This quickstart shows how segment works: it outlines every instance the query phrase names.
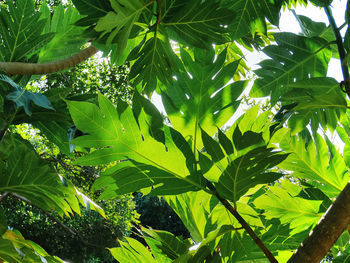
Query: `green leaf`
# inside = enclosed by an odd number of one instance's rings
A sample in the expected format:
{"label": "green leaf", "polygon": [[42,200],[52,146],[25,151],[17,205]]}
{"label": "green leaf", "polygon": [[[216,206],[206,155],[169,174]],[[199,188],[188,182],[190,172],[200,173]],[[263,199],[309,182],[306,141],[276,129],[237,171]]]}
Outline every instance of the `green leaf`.
{"label": "green leaf", "polygon": [[38,92],[30,92],[21,88],[19,88],[19,89],[10,93],[6,96],[6,99],[14,102],[17,108],[23,107],[26,113],[29,117],[32,113],[31,107],[31,103],[33,103],[41,107],[52,110],[55,110],[51,105],[50,101],[48,100],[46,96]]}
{"label": "green leaf", "polygon": [[203,191],[197,192],[188,192],[180,195],[172,196],[166,196],[165,199],[175,212],[177,213],[181,220],[189,231],[193,240],[198,243],[202,241],[205,237],[205,227],[207,223],[208,216],[210,209],[210,200],[211,196]]}
{"label": "green leaf", "polygon": [[155,263],[157,262],[153,257],[151,253],[145,248],[143,244],[134,239],[125,237],[126,241],[126,242],[119,241],[119,243],[121,247],[109,249],[113,257],[120,262],[131,263],[138,262],[151,263]]}
{"label": "green leaf", "polygon": [[295,194],[295,188],[300,188],[293,184],[283,180],[282,185],[270,186],[266,194],[259,197],[254,201],[254,205],[258,208],[264,210],[264,214],[268,220],[269,219],[278,218],[282,224],[289,224],[292,230],[291,235],[311,228],[319,221],[322,215],[319,211],[322,201],[314,200],[309,200],[298,197]]}
{"label": "green leaf", "polygon": [[32,0],[19,0],[14,3],[13,1],[8,1],[9,12],[2,8],[0,14],[0,41],[2,44],[0,47],[3,61],[20,61],[29,57],[50,41],[55,36],[52,33],[44,34],[42,32],[45,26],[45,21],[39,19],[41,15],[39,12],[35,12],[34,8],[34,4]]}
{"label": "green leaf", "polygon": [[290,85],[297,81],[313,77],[324,77],[327,73],[329,60],[331,56],[331,52],[327,47],[325,40],[318,38],[308,38],[303,36],[299,36],[291,33],[276,33],[274,36],[277,45],[268,46],[263,49],[264,53],[272,59],[264,60],[258,64],[262,67],[254,72],[260,77],[255,81],[252,89],[250,95],[254,97],[261,97],[271,95],[271,103],[275,104],[280,97],[282,95],[291,89],[288,85]]}
{"label": "green leaf", "polygon": [[31,241],[25,240],[21,234],[17,231],[7,230],[0,238],[0,260],[4,260],[8,262],[22,263],[23,262],[36,262],[59,263],[64,262],[57,257],[53,257],[48,254],[45,250],[38,245]]}
{"label": "green leaf", "polygon": [[148,229],[142,229],[143,236],[145,240],[153,252],[157,252],[154,255],[157,262],[167,262],[164,260],[173,260],[186,253],[193,244],[190,239],[184,239],[180,236],[176,238],[172,233],[165,231],[156,230]]}
{"label": "green leaf", "polygon": [[[144,3],[144,0],[112,0],[111,4],[114,11],[110,12],[105,16],[99,19],[95,29],[98,32],[103,32],[101,36],[102,38],[105,33],[110,33],[107,38],[106,44],[109,45],[113,42],[116,42],[118,45],[118,50],[117,55],[120,56],[127,45],[130,34],[135,22],[139,19],[139,17],[143,11],[150,3]],[[116,41],[113,40],[116,39]]]}
{"label": "green leaf", "polygon": [[203,130],[201,128],[201,134],[203,142],[205,149],[211,157],[214,162],[218,162],[225,157],[225,156],[219,144]]}
{"label": "green leaf", "polygon": [[329,42],[331,44],[330,48],[332,52],[332,57],[339,59],[339,55],[336,43],[334,43],[335,39],[334,33],[331,26],[327,26],[325,23],[320,22],[316,22],[305,16],[300,15],[296,15],[294,11],[292,10],[302,30],[302,33],[307,37],[319,37],[324,39]]}
{"label": "green leaf", "polygon": [[2,81],[8,83],[16,90],[11,92],[6,95],[6,99],[14,102],[16,106],[16,108],[19,108],[23,106],[24,109],[26,114],[30,116],[32,114],[31,105],[32,102],[36,105],[46,109],[55,110],[51,105],[50,101],[48,100],[46,96],[40,93],[30,92],[26,90],[23,89],[19,86],[11,79],[5,75],[0,74],[0,81]]}
{"label": "green leaf", "polygon": [[190,176],[180,179],[176,177],[171,173],[153,166],[135,162],[133,161],[123,161],[101,174],[101,175],[96,181],[93,186],[93,190],[105,189],[105,190],[98,199],[110,199],[122,194],[131,193],[153,186],[151,192],[152,195],[172,195],[179,194],[190,191],[196,191],[200,189],[195,187],[191,182],[197,179]]}
{"label": "green leaf", "polygon": [[101,17],[107,14],[109,10],[112,10],[111,6],[110,1],[106,0],[72,0],[72,1],[74,5],[78,10],[81,15],[87,15],[96,18],[96,20],[100,17]]}
{"label": "green leaf", "polygon": [[252,262],[267,263],[268,261],[265,255],[260,249],[254,242],[248,234],[243,231],[236,231],[234,232],[226,233],[221,240],[219,244],[221,256],[224,260],[224,262],[242,262],[240,263]]}
{"label": "green leaf", "polygon": [[285,113],[289,115],[292,114],[288,121],[289,126],[294,134],[301,131],[311,120],[311,127],[315,127],[316,130],[320,124],[324,127],[329,127],[333,131],[337,126],[338,121],[340,120],[341,116],[345,114],[347,107],[347,103],[344,94],[341,90],[337,81],[332,78],[326,78],[313,78],[302,80],[286,85],[286,88],[291,89],[291,90],[282,96],[282,102],[287,105],[295,103],[298,104],[291,110]]}
{"label": "green leaf", "polygon": [[232,79],[233,75],[237,68],[239,61],[235,61],[225,66],[226,50],[220,53],[214,62],[215,54],[213,48],[209,51],[195,49],[193,60],[188,52],[181,50],[181,56],[187,71],[178,74],[172,85],[168,85],[166,89],[162,94],[162,98],[165,109],[174,128],[180,131],[185,138],[190,138],[193,142],[192,146],[200,150],[203,146],[199,126],[208,133],[209,136],[213,136],[217,131],[217,127],[223,126],[232,116],[239,104],[238,98],[245,87],[246,82],[227,83]]}
{"label": "green leaf", "polygon": [[164,16],[161,21],[161,26],[164,26],[170,38],[181,43],[189,44],[195,47],[207,49],[211,47],[212,44],[223,44],[230,41],[229,32],[227,25],[231,23],[235,16],[235,13],[230,10],[224,8],[220,8],[218,3],[214,1],[204,1],[198,0],[190,1],[174,0],[165,11],[163,9]]}
{"label": "green leaf", "polygon": [[[95,147],[97,149],[91,153],[78,159],[75,163],[93,165],[102,164],[106,164],[120,160],[131,159],[135,166],[132,171],[139,171],[134,178],[144,177],[144,181],[139,184],[132,185],[127,190],[133,189],[136,185],[141,188],[147,186],[151,183],[149,176],[153,176],[154,179],[158,177],[157,183],[165,186],[155,191],[166,191],[167,187],[173,187],[166,182],[171,178],[177,183],[173,188],[169,188],[173,194],[176,187],[182,193],[180,185],[185,186],[187,190],[197,190],[203,188],[203,177],[199,174],[189,175],[185,157],[178,147],[177,143],[180,138],[178,133],[166,126],[164,130],[165,145],[152,138],[149,134],[149,126],[144,118],[144,114],[140,114],[137,124],[131,109],[124,103],[119,101],[117,109],[105,98],[99,94],[99,107],[90,103],[84,102],[66,101],[74,122],[78,129],[88,134],[77,138],[72,141],[73,144],[83,147]],[[112,167],[111,173],[116,172],[115,176],[124,171],[123,169],[118,172],[118,165],[114,168]],[[156,173],[147,175],[145,168],[151,169]]]}
{"label": "green leaf", "polygon": [[178,58],[174,53],[167,39],[160,39],[159,37],[155,36],[146,41],[141,47],[137,47],[132,51],[133,53],[135,49],[135,56],[130,59],[133,60],[137,59],[133,64],[130,71],[129,75],[130,79],[134,79],[135,86],[140,83],[144,91],[149,94],[154,91],[157,86],[158,80],[164,84],[168,84],[172,82],[174,73],[178,68]]}
{"label": "green leaf", "polygon": [[16,106],[17,109],[23,106],[24,109],[26,114],[30,116],[32,113],[32,108],[31,104],[32,102],[37,106],[51,110],[55,110],[51,105],[50,101],[48,100],[46,96],[40,93],[30,92],[26,90],[23,89],[19,86],[11,79],[5,75],[1,74],[0,75],[0,81],[7,83],[15,89],[16,90],[11,92],[6,95],[6,99],[14,102]]}
{"label": "green leaf", "polygon": [[231,142],[227,136],[219,129],[218,130],[218,137],[220,145],[222,146],[228,156],[234,152],[232,143]]}
{"label": "green leaf", "polygon": [[281,154],[272,148],[260,147],[250,151],[229,163],[227,167],[220,177],[218,182],[215,186],[217,191],[221,197],[236,202],[251,188],[259,184],[263,184],[270,183],[280,178],[283,174],[270,171],[271,169],[284,160],[288,156],[285,154]]}
{"label": "green leaf", "polygon": [[[72,214],[74,211],[80,215],[79,198],[84,205],[82,198],[85,198],[69,183],[63,184],[63,178],[59,177],[53,168],[40,158],[28,143],[18,136],[11,135],[2,140],[2,144],[0,145],[2,170],[0,176],[0,192],[7,192],[19,195],[30,202],[44,210],[55,210],[60,216]],[[91,208],[98,211],[104,215],[102,209],[100,208],[91,201],[89,204]]]}
{"label": "green leaf", "polygon": [[266,33],[266,26],[265,17],[273,24],[278,26],[279,20],[279,13],[281,5],[281,1],[272,0],[274,1],[264,0],[257,1],[251,0],[238,0],[233,2],[228,0],[224,0],[222,5],[230,9],[235,12],[236,16],[234,20],[229,26],[231,32],[232,38],[236,40],[244,36],[250,31],[254,34],[257,31],[262,33]]}
{"label": "green leaf", "polygon": [[288,131],[280,137],[278,136],[287,130],[281,129],[276,135],[274,141],[278,141],[281,149],[290,154],[285,161],[278,165],[279,168],[291,171],[293,177],[301,179],[307,179],[309,184],[320,189],[329,197],[337,196],[347,183],[349,178],[344,160],[336,149],[334,145],[325,142],[320,135],[316,134],[313,141],[311,141],[306,144],[303,138],[296,136],[291,136]]}
{"label": "green leaf", "polygon": [[[272,251],[293,251],[299,247],[302,242],[308,235],[308,230],[293,234],[289,224],[282,224],[278,219],[274,219],[264,223],[267,230],[261,237],[261,239],[264,243],[269,245],[269,249]],[[283,262],[282,260],[278,262]]]}
{"label": "green leaf", "polygon": [[56,34],[51,41],[43,48],[40,50],[39,57],[39,62],[41,63],[54,61],[61,60],[80,52],[80,49],[83,44],[86,43],[87,38],[82,35],[85,28],[74,26],[74,23],[81,17],[78,12],[73,6],[69,6],[65,9],[62,4],[56,7],[50,23],[48,25],[48,32],[52,32]]}

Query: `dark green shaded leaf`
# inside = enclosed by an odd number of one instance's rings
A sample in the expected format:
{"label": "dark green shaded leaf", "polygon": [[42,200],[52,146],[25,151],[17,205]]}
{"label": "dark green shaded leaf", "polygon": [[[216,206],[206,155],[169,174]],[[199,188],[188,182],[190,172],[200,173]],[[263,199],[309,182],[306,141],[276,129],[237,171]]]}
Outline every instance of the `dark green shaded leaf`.
{"label": "dark green shaded leaf", "polygon": [[229,34],[228,36],[229,30],[227,25],[231,23],[236,14],[230,10],[224,8],[220,8],[218,3],[214,1],[204,1],[198,0],[190,1],[174,0],[170,5],[168,9],[163,11],[166,15],[162,19],[161,25],[165,27],[170,38],[181,43],[188,44],[200,48],[210,48],[212,44],[223,44],[230,41]]}
{"label": "dark green shaded leaf", "polygon": [[0,47],[3,61],[20,61],[29,57],[50,41],[55,36],[52,33],[42,34],[46,21],[40,20],[41,13],[35,12],[33,0],[19,0],[14,2],[8,1],[9,13],[3,8],[0,13],[0,41],[2,44]]}
{"label": "dark green shaded leaf", "polygon": [[225,0],[222,5],[226,7],[235,12],[236,16],[233,22],[229,26],[231,33],[233,39],[238,39],[244,36],[250,31],[254,34],[256,31],[266,34],[266,26],[265,17],[274,25],[278,25],[279,21],[279,13],[282,1],[276,0],[258,0],[260,1],[252,0],[239,0],[233,1]]}
{"label": "dark green shaded leaf", "polygon": [[185,138],[190,138],[193,142],[193,146],[200,150],[203,146],[201,138],[201,133],[198,125],[204,129],[209,136],[213,136],[217,131],[217,127],[223,126],[234,113],[239,104],[238,98],[245,87],[245,81],[227,84],[232,78],[234,73],[237,69],[239,61],[235,61],[225,66],[226,50],[221,52],[214,61],[215,55],[214,50],[210,48],[210,51],[196,49],[194,53],[194,60],[187,51],[181,49],[181,57],[188,72],[180,72],[173,81],[172,85],[168,85],[166,90],[162,94],[162,100],[165,108],[173,127],[181,132]]}
{"label": "dark green shaded leaf", "polygon": [[327,48],[325,40],[318,38],[309,38],[289,33],[277,33],[273,35],[278,45],[274,45],[268,46],[263,49],[264,53],[268,55],[271,59],[262,61],[258,64],[262,67],[254,72],[260,77],[255,81],[252,89],[250,95],[254,97],[261,97],[271,95],[271,100],[272,104],[276,103],[282,95],[291,89],[288,85],[290,85],[297,81],[313,77],[324,77],[327,73],[329,60],[331,56],[331,51]]}
{"label": "dark green shaded leaf", "polygon": [[124,161],[107,170],[107,171],[100,176],[94,185],[95,190],[103,189],[105,190],[100,197],[100,199],[109,199],[121,194],[131,193],[153,186],[151,192],[152,195],[171,195],[180,194],[189,191],[195,191],[199,190],[189,181],[194,180],[189,177],[180,179],[169,172],[152,166],[132,161]]}
{"label": "dark green shaded leaf", "polygon": [[164,40],[157,37],[153,37],[145,42],[145,43],[137,53],[134,58],[136,60],[132,66],[129,75],[130,79],[134,79],[134,85],[141,84],[142,88],[146,93],[152,93],[157,86],[158,80],[164,84],[168,84],[172,82],[174,73],[178,68],[178,58],[174,53],[167,39]]}
{"label": "dark green shaded leaf", "polygon": [[220,196],[229,200],[236,202],[251,188],[259,184],[271,183],[281,177],[283,174],[270,171],[270,169],[274,167],[285,159],[286,159],[287,155],[273,150],[272,148],[260,147],[250,151],[242,156],[232,161],[227,167],[220,177],[218,182],[215,186]]}
{"label": "dark green shaded leaf", "polygon": [[211,157],[214,162],[217,162],[224,158],[225,156],[219,144],[202,129],[201,130],[201,134],[203,142],[205,149]]}
{"label": "dark green shaded leaf", "polygon": [[333,131],[337,126],[338,121],[340,120],[341,116],[345,114],[347,107],[347,103],[344,94],[341,90],[339,84],[335,79],[322,77],[323,78],[311,78],[294,82],[285,86],[291,91],[284,94],[281,99],[284,105],[297,104],[294,108],[284,113],[291,116],[288,119],[288,123],[291,128],[293,133],[301,132],[310,122],[312,128],[317,129],[320,123],[324,127],[328,127]]}

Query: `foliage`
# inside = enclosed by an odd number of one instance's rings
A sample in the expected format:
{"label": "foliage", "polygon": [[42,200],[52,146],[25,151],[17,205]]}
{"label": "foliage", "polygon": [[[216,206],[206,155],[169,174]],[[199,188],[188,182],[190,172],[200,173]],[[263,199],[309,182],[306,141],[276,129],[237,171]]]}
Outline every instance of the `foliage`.
{"label": "foliage", "polygon": [[[95,191],[99,201],[106,205],[124,195],[136,193],[163,198],[180,218],[191,236],[177,236],[170,232],[139,226],[140,241],[129,237],[119,239],[119,247],[113,242],[106,244],[112,256],[121,262],[301,262],[340,261],[347,257],[349,236],[344,232],[350,222],[349,189],[349,143],[350,131],[346,93],[350,96],[349,72],[347,63],[348,33],[342,38],[330,9],[330,1],[309,1],[315,5],[323,7],[329,19],[330,26],[296,15],[303,33],[276,32],[281,8],[290,9],[298,3],[308,5],[308,1],[270,0],[209,1],[151,0],[73,0],[73,6],[56,6],[52,12],[44,3],[37,11],[32,0],[22,0],[1,5],[0,58],[2,62],[39,62],[60,60],[76,53],[87,40],[102,50],[105,57],[80,67],[94,67],[91,79],[82,68],[81,73],[62,73],[63,83],[56,74],[47,78],[48,89],[43,88],[39,94],[26,89],[27,77],[1,75],[1,100],[0,189],[2,202],[10,195],[50,213],[69,216],[81,213],[80,205],[104,214],[103,209],[80,193],[74,185],[85,184],[84,191]],[[0,260],[18,262],[22,258],[30,262],[41,256],[56,261],[35,244],[25,240],[17,232],[7,228],[6,216],[1,212]],[[59,153],[52,155],[61,162],[55,169],[48,162],[53,156],[49,153],[38,155],[27,141],[19,136],[15,125],[32,124],[59,148]],[[263,111],[257,106],[252,107],[234,121],[229,121],[247,99],[240,99],[247,93],[249,80],[253,82],[250,97],[270,96],[271,110]],[[254,47],[270,57],[260,62],[257,70],[248,73],[243,54]],[[326,75],[330,58],[340,58],[344,80],[341,84]],[[86,172],[77,177],[62,173],[61,165],[69,159],[70,172],[88,166],[101,173],[91,179]],[[160,94],[165,110],[165,119],[149,98],[155,93]],[[128,82],[121,94],[113,89],[125,81],[116,79],[117,73],[128,74]],[[345,145],[342,153],[329,137],[331,133],[341,138]],[[87,225],[94,225],[92,231],[106,231],[93,224],[102,219],[86,216]],[[345,13],[345,24],[349,21],[349,4]],[[100,61],[104,64],[101,69],[91,65]],[[129,87],[133,87],[133,97],[129,96]],[[83,87],[82,79],[91,81]],[[129,99],[128,103],[121,99],[124,95]],[[117,67],[125,62],[127,66]]]}
{"label": "foliage", "polygon": [[154,196],[144,196],[140,193],[137,193],[134,197],[135,204],[137,211],[140,215],[139,219],[140,223],[144,226],[150,227],[154,229],[164,230],[172,233],[177,236],[189,237],[189,232],[183,224],[176,213],[172,209],[163,198],[159,198]]}

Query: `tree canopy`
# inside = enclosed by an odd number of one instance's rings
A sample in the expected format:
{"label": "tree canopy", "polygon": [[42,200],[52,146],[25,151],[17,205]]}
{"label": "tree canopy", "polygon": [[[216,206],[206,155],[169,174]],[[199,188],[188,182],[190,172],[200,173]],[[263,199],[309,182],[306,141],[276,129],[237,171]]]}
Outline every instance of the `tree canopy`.
{"label": "tree canopy", "polygon": [[[347,262],[350,254],[348,226],[350,222],[350,158],[350,121],[347,102],[350,95],[350,79],[348,67],[350,3],[344,11],[344,23],[338,26],[333,17],[331,0],[76,0],[64,5],[55,2],[51,5],[31,0],[7,0],[0,4],[0,202],[11,196],[62,218],[82,213],[82,209],[93,210],[105,217],[104,210],[70,181],[69,175],[62,174],[15,128],[22,124],[31,124],[59,149],[60,154],[73,160],[72,165],[99,167],[99,173],[91,188],[100,200],[115,200],[121,195],[133,193],[162,197],[178,215],[190,234],[189,238],[144,226],[137,226],[142,242],[127,236],[119,241],[119,246],[106,248],[118,262],[291,262]],[[4,211],[0,208],[0,262],[62,262],[8,224]],[[47,77],[48,87],[35,92],[28,87],[29,81],[75,66],[98,51],[100,63],[109,63],[110,71],[105,75],[96,69],[93,81],[84,88],[78,76],[73,83],[57,85],[55,74]],[[301,33],[282,32],[278,29],[281,10],[292,10],[296,5],[315,6],[323,9],[329,20],[328,24],[313,21],[307,17],[295,14],[301,26]],[[246,65],[245,51],[262,52],[268,57],[258,63],[258,69],[252,70]],[[331,58],[339,59],[344,80],[340,82],[326,75]],[[121,65],[128,73],[128,84],[124,93],[116,92],[116,85],[122,85],[116,67]],[[165,112],[160,112],[150,99],[155,93],[160,96]],[[243,105],[248,106],[248,110],[232,121]],[[266,105],[252,105],[249,98],[256,98]],[[332,139],[335,135],[345,145],[341,149]]]}

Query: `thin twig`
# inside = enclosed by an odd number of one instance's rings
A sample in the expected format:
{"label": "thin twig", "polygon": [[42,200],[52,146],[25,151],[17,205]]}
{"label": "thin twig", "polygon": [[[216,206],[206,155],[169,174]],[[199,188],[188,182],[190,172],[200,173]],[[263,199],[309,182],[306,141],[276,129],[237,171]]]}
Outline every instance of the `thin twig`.
{"label": "thin twig", "polygon": [[339,30],[334,19],[332,12],[329,6],[325,6],[324,9],[327,15],[330,24],[333,30],[334,34],[336,38],[336,42],[338,49],[342,71],[344,79],[345,90],[350,99],[350,77],[348,68],[345,58],[346,60],[346,54],[341,35]]}
{"label": "thin twig", "polygon": [[238,212],[235,207],[234,207],[225,199],[221,197],[220,196],[216,191],[214,186],[210,183],[208,185],[209,188],[212,192],[219,200],[225,207],[238,221],[241,225],[242,227],[250,236],[263,252],[271,263],[278,263],[278,262],[272,253],[265,245],[262,241],[255,233],[253,230],[240,214]]}

